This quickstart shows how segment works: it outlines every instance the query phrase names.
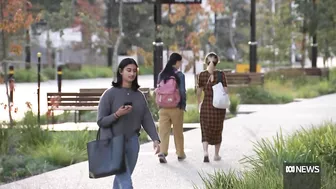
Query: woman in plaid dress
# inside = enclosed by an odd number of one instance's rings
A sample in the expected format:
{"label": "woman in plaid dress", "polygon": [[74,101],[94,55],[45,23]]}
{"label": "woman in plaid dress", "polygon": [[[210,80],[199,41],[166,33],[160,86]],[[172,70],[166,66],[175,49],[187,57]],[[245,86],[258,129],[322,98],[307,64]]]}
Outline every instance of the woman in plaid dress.
{"label": "woman in plaid dress", "polygon": [[[220,62],[218,56],[214,53],[210,53],[205,57],[205,62],[207,66],[207,69],[200,73],[198,77],[198,82],[197,95],[198,103],[200,107],[200,120],[202,136],[202,140],[204,153],[204,162],[209,162],[208,145],[215,145],[215,153],[214,160],[217,161],[221,160],[221,155],[220,157],[219,152],[222,140],[223,123],[225,118],[226,109],[219,109],[215,108],[212,104],[213,100],[213,93],[212,86],[216,84],[219,80],[219,72],[221,72],[222,79],[222,83],[226,92],[228,92],[227,88],[227,84],[226,80],[225,73],[215,69],[216,65]],[[201,96],[203,90],[204,96],[203,103],[201,100]]]}

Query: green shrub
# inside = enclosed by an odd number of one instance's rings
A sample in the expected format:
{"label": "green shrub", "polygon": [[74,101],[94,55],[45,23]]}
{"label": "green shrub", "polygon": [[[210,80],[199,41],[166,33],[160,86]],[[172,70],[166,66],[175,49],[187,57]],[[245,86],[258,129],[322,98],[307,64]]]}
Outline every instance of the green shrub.
{"label": "green shrub", "polygon": [[139,75],[152,75],[153,73],[153,66],[139,65]]}
{"label": "green shrub", "polygon": [[20,144],[21,148],[25,149],[25,146],[33,147],[39,144],[44,144],[48,143],[51,139],[51,137],[50,133],[46,130],[41,129],[37,124],[37,118],[32,111],[26,111],[24,117],[17,125],[18,128],[21,129],[20,136]]}
{"label": "green shrub", "polygon": [[284,94],[272,92],[267,91],[266,89],[262,87],[257,86],[255,87],[246,87],[238,89],[238,93],[240,97],[242,105],[243,104],[278,104],[291,102],[293,101],[293,97],[287,94]]}
{"label": "green shrub", "polygon": [[42,68],[42,73],[45,77],[46,79],[51,80],[55,80],[56,78],[55,79],[56,75],[56,69],[54,68],[44,68],[43,70]]}
{"label": "green shrub", "polygon": [[0,125],[0,154],[7,154],[9,150],[9,140],[13,137],[11,136],[12,134],[10,129],[2,128]]}
{"label": "green shrub", "polygon": [[[239,184],[239,180],[234,171],[230,170],[226,175],[223,171],[215,171],[214,174],[205,174],[207,175],[206,177],[200,174],[200,176],[203,182],[206,189],[221,189],[228,188],[226,189],[233,188],[232,189]],[[195,186],[194,188],[199,188]]]}
{"label": "green shrub", "polygon": [[21,129],[20,137],[20,141],[23,143],[20,142],[21,149],[22,148],[30,147],[32,148],[38,145],[43,144],[47,144],[52,139],[49,131],[41,129],[39,126],[35,125],[23,125]]}
{"label": "green shrub", "polygon": [[79,151],[86,150],[86,145],[88,142],[93,140],[96,139],[96,132],[94,131],[90,131],[86,129],[85,130],[77,131],[61,131],[52,133],[53,137],[56,142],[61,144],[66,145],[70,148],[76,150],[81,150]]}
{"label": "green shrub", "polygon": [[148,104],[150,111],[152,114],[154,121],[158,121],[159,119],[159,109],[155,101],[155,93],[154,93],[152,94],[151,94],[147,100],[148,102]]}
{"label": "green shrub", "polygon": [[88,77],[89,78],[112,78],[113,72],[111,68],[110,67],[100,66],[83,66],[81,72],[86,74]]}
{"label": "green shrub", "polygon": [[187,99],[187,104],[197,104],[197,98],[195,89],[187,89],[186,93]]}
{"label": "green shrub", "polygon": [[141,144],[145,143],[149,141],[147,133],[142,129],[141,129],[139,138],[140,144]]}
{"label": "green shrub", "polygon": [[65,167],[63,166],[68,166],[72,164],[87,160],[87,157],[86,150],[74,149],[69,146],[70,145],[65,145],[61,143],[54,141],[53,142],[46,144],[42,144],[38,146],[35,150],[31,151],[31,156],[35,158],[40,158],[45,160],[49,163],[53,165],[60,166]]}
{"label": "green shrub", "polygon": [[316,162],[321,162],[322,168],[322,184],[324,189],[333,189],[336,182],[336,138],[334,137],[336,133],[336,124],[330,123],[325,123],[317,127],[313,127],[309,129],[303,129],[289,136],[284,137],[281,133],[271,139],[272,140],[266,139],[256,142],[254,150],[256,155],[247,157],[242,160],[242,162],[248,165],[251,169],[242,173],[229,171],[229,173],[225,173],[222,171],[215,172],[214,174],[206,176],[201,176],[206,189],[261,189],[259,188],[276,189],[283,188],[283,162],[299,162],[303,163]]}
{"label": "green shrub", "polygon": [[57,167],[49,164],[43,160],[41,159],[35,159],[31,157],[27,156],[18,155],[14,156],[0,156],[0,183],[3,182],[5,183],[15,181],[15,180],[38,174],[56,169]]}
{"label": "green shrub", "polygon": [[186,111],[184,114],[184,123],[199,123],[200,121],[200,115],[198,109],[193,109]]}
{"label": "green shrub", "polygon": [[[15,81],[19,83],[22,82],[37,82],[37,71],[32,69],[28,70],[22,69],[17,69],[19,70],[15,70],[15,74],[14,75]],[[41,74],[41,81],[45,81],[49,79],[42,73]]]}
{"label": "green shrub", "polygon": [[316,97],[322,95],[328,94],[336,92],[336,86],[334,85],[329,81],[328,81],[325,80],[318,83],[307,85],[301,86],[303,87],[298,88],[297,93],[297,97],[300,98],[311,98]]}
{"label": "green shrub", "polygon": [[240,105],[240,100],[239,96],[235,95],[230,95],[230,105],[229,110],[231,114],[235,115],[238,113],[239,103]]}
{"label": "green shrub", "polygon": [[[113,73],[110,67],[99,66],[85,65],[86,66],[82,66],[81,70],[72,70],[65,68],[63,68],[63,72],[62,79],[79,79],[98,78],[105,78],[112,77]],[[28,70],[22,69],[17,69],[19,70],[15,70],[15,75],[14,75],[16,82],[37,82],[37,70],[33,69]],[[56,69],[54,68],[45,68],[41,70],[41,81],[54,80],[56,75]]]}

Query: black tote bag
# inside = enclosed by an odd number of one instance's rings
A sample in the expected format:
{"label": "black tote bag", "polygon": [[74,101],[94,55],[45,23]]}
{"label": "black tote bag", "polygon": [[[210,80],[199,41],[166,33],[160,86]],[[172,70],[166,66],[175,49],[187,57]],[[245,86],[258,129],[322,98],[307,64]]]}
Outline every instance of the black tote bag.
{"label": "black tote bag", "polygon": [[[125,158],[125,135],[114,136],[113,133],[111,138],[104,140],[100,140],[100,127],[97,134],[96,140],[87,143],[88,162],[89,166],[89,178],[98,178],[105,177],[125,172],[126,171]],[[112,127],[110,131],[112,132]]]}

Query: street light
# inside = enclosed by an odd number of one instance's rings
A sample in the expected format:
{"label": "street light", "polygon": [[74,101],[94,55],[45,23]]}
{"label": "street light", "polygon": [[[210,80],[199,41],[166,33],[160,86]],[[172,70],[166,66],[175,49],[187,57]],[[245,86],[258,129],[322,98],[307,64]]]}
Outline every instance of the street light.
{"label": "street light", "polygon": [[154,4],[154,12],[155,32],[155,42],[153,42],[154,49],[153,54],[153,61],[154,67],[153,65],[154,77],[154,88],[158,87],[157,86],[158,75],[162,69],[163,59],[163,45],[164,45],[160,36],[161,28],[160,28],[162,17],[161,1],[159,0]]}
{"label": "street light", "polygon": [[[315,29],[314,33],[312,37],[312,42],[311,46],[312,52],[312,67],[315,68],[317,67],[317,61],[318,51],[317,36],[316,32],[317,28],[316,26],[315,28]],[[313,0],[313,7],[314,13],[318,12],[316,10],[317,5],[316,0]],[[318,22],[317,20],[315,22],[317,27],[317,22]],[[313,19],[318,19],[316,17]]]}
{"label": "street light", "polygon": [[250,48],[250,72],[256,72],[257,58],[257,44],[258,44],[256,40],[256,0],[251,0],[250,26],[250,40],[248,44],[249,44]]}
{"label": "street light", "polygon": [[38,82],[37,85],[38,83],[37,92],[38,108],[38,113],[37,118],[38,126],[40,126],[40,81],[41,77],[40,79],[41,74],[40,76],[41,66],[41,55],[43,55],[39,52],[37,53],[38,61],[37,69],[38,75],[38,79],[37,77]]}

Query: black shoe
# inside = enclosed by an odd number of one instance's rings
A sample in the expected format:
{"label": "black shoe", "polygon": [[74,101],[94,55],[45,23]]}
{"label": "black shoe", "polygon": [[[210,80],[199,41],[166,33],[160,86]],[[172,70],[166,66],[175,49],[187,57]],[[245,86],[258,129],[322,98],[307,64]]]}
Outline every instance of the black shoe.
{"label": "black shoe", "polygon": [[203,161],[204,163],[208,163],[209,161],[209,157],[208,156],[204,156],[204,160]]}
{"label": "black shoe", "polygon": [[162,163],[167,163],[167,161],[164,154],[162,154],[158,155],[159,158],[159,162]]}
{"label": "black shoe", "polygon": [[186,155],[182,156],[178,156],[177,159],[178,157],[178,161],[182,161],[186,159]]}

